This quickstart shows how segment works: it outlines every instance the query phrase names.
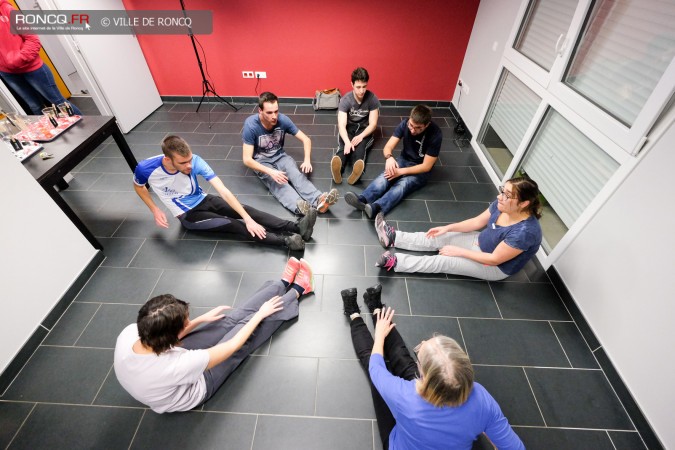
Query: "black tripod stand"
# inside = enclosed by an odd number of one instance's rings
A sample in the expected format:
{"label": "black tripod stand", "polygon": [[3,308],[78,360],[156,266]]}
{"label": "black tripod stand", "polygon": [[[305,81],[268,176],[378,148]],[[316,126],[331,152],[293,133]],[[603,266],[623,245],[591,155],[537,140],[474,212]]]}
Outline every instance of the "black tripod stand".
{"label": "black tripod stand", "polygon": [[[218,100],[230,106],[236,111],[240,110],[225,99],[219,96],[206,76],[196,44],[194,35],[193,35],[191,26],[188,26],[188,32],[197,60],[202,79],[202,97],[196,110],[197,113],[205,99],[210,94]],[[184,1],[180,0],[181,7],[183,11],[183,15],[187,18]]]}

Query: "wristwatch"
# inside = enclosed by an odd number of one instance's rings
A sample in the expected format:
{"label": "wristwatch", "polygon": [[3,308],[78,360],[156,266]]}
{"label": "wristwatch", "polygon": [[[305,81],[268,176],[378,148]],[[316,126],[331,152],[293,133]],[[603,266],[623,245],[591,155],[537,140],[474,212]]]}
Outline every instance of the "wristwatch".
{"label": "wristwatch", "polygon": [[385,160],[390,158],[393,157],[393,154],[389,154],[385,156]]}

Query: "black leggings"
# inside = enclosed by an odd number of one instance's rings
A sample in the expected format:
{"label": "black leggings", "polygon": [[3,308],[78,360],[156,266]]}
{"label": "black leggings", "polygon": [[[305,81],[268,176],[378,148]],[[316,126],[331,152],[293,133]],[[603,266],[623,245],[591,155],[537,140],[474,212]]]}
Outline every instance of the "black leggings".
{"label": "black leggings", "polygon": [[[338,133],[338,150],[336,154],[340,159],[342,168],[340,172],[344,173],[345,168],[347,161],[351,161],[352,164],[360,159],[365,161],[366,153],[368,149],[373,145],[374,141],[373,132],[367,136],[357,145],[353,151],[346,155],[345,156],[344,149],[345,144],[340,135]],[[360,124],[347,124],[347,133],[350,140],[359,133],[361,127]]]}
{"label": "black leggings", "polygon": [[[374,341],[364,321],[360,316],[350,321],[351,335],[354,348],[358,358],[368,377],[379,431],[384,450],[388,450],[389,435],[396,422],[391,412],[370,379],[368,369]],[[418,377],[417,365],[408,350],[405,343],[395,327],[394,327],[387,336],[384,343],[384,352],[385,360],[388,360],[387,368],[394,375],[407,380],[412,380]],[[372,315],[373,323],[376,324],[376,316]]]}
{"label": "black leggings", "polygon": [[263,226],[267,231],[265,239],[261,239],[250,234],[239,214],[219,196],[208,194],[202,202],[179,218],[182,225],[189,230],[224,232],[231,233],[267,244],[281,246],[285,245],[284,235],[279,233],[300,233],[297,224],[277,217],[246,205],[241,205],[254,221]]}

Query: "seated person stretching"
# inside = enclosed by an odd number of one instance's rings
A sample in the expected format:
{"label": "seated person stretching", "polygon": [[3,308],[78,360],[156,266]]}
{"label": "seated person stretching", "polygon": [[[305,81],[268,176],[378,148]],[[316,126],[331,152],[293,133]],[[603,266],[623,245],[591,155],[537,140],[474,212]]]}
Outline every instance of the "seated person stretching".
{"label": "seated person stretching", "polygon": [[542,233],[538,220],[541,216],[538,185],[528,178],[519,177],[507,181],[504,186],[499,188],[497,199],[480,215],[464,221],[430,229],[426,232],[411,233],[396,231],[380,214],[376,219],[375,224],[380,242],[385,248],[392,247],[418,251],[438,250],[439,255],[423,256],[386,252],[377,261],[376,266],[399,272],[444,273],[474,277],[490,281],[500,280],[516,273],[535,255],[541,245]]}
{"label": "seated person stretching", "polygon": [[415,349],[418,359],[417,364],[408,351],[405,343],[392,322],[394,311],[381,303],[381,284],[367,289],[363,296],[375,326],[374,340],[360,314],[355,288],[343,290],[342,295],[345,315],[349,317],[353,346],[364,370],[368,373],[379,432],[384,450],[411,449],[471,449],[474,441],[484,432],[498,449],[525,449],[523,443],[512,429],[497,403],[481,384],[474,382],[473,367],[467,355],[454,339],[440,335],[436,335],[420,343]]}
{"label": "seated person stretching", "polygon": [[[383,151],[385,159],[385,170],[358,196],[351,192],[347,192],[344,197],[346,202],[355,208],[366,212],[368,218],[374,218],[378,212],[387,213],[403,200],[405,196],[426,185],[430,172],[438,158],[442,141],[442,133],[439,127],[431,121],[432,113],[431,109],[424,105],[417,105],[412,110],[409,118],[400,123],[385,146]],[[400,140],[404,141],[401,155],[397,159],[393,155],[393,151]]]}
{"label": "seated person stretching", "polygon": [[[298,298],[313,291],[313,281],[311,269],[306,261],[290,258],[280,281],[266,281],[251,297],[226,315],[221,313],[229,307],[218,307],[190,321],[188,303],[167,294],[152,298],[141,307],[136,323],[126,327],[117,338],[114,354],[114,368],[118,381],[129,394],[158,413],[192,410],[211,398],[232,372],[254,351],[270,338],[283,323],[298,316]],[[205,326],[194,330],[201,323]]]}
{"label": "seated person stretching", "polygon": [[[225,187],[221,180],[201,157],[194,155],[186,141],[178,136],[167,136],[162,143],[163,154],[141,161],[135,169],[134,184],[135,191],[151,211],[158,226],[168,229],[169,225],[165,214],[154,202],[145,184],[149,184],[160,199],[185,228],[191,230],[225,232],[232,233],[271,245],[285,246],[292,250],[304,250],[304,242],[311,238],[318,211],[310,207],[306,216],[295,223],[258,210],[252,207],[240,204],[236,197]],[[220,197],[203,192],[197,180],[197,174],[205,178],[216,190]]]}
{"label": "seated person stretching", "polygon": [[[259,98],[258,114],[250,116],[246,119],[242,130],[243,148],[243,161],[246,166],[253,170],[274,197],[287,209],[296,214],[307,215],[311,208],[315,208],[322,213],[326,212],[330,206],[338,201],[339,194],[336,189],[322,193],[305,176],[312,171],[311,158],[311,141],[287,116],[280,114],[277,96],[270,92],[263,92]],[[294,160],[284,150],[285,133],[290,133],[303,143],[304,151],[304,159],[299,170]]]}
{"label": "seated person stretching", "polygon": [[351,83],[353,90],[344,96],[340,101],[338,109],[338,150],[331,160],[331,171],[333,179],[337,184],[342,183],[342,175],[348,162],[352,163],[352,171],[347,181],[351,185],[355,184],[361,176],[365,167],[366,152],[373,145],[374,139],[373,134],[377,127],[379,115],[380,102],[376,95],[367,89],[369,75],[366,69],[359,67],[351,73]]}

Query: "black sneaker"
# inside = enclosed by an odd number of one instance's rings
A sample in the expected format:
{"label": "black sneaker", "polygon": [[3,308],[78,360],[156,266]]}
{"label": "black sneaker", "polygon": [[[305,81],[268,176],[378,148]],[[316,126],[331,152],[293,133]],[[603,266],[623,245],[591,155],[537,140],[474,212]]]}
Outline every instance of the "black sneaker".
{"label": "black sneaker", "polygon": [[347,192],[344,196],[344,198],[345,202],[349,204],[351,206],[361,211],[364,211],[367,205],[367,204],[360,201],[357,195],[352,192]]}
{"label": "black sneaker", "polygon": [[309,209],[304,217],[297,221],[297,225],[301,236],[304,241],[309,241],[312,235],[314,226],[317,218],[318,211],[314,208],[309,208]]}
{"label": "black sneaker", "polygon": [[285,237],[284,240],[285,245],[291,250],[296,251],[304,250],[305,246],[305,242],[303,240],[302,236],[298,234],[294,234]]}
{"label": "black sneaker", "polygon": [[346,316],[350,316],[353,314],[360,314],[360,309],[357,303],[357,288],[350,288],[341,291],[341,294],[343,302],[344,313]]}
{"label": "black sneaker", "polygon": [[382,309],[386,306],[381,302],[381,297],[382,285],[380,284],[375,285],[375,286],[367,288],[363,296],[364,301],[370,312],[372,314],[375,309]]}

